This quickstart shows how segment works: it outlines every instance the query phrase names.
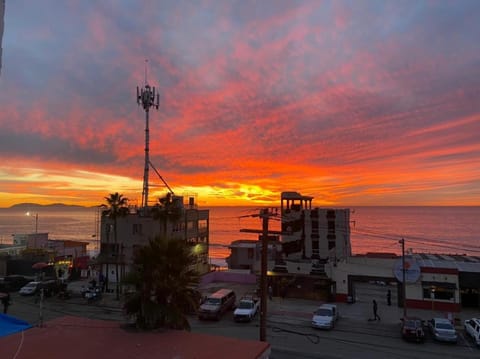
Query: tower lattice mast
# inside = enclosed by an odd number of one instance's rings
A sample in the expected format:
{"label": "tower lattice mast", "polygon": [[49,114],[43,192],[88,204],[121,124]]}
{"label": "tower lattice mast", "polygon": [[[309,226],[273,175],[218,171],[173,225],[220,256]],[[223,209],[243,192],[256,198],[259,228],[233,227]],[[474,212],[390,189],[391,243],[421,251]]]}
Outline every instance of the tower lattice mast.
{"label": "tower lattice mast", "polygon": [[149,111],[151,107],[153,107],[158,110],[159,104],[159,95],[156,91],[155,87],[148,86],[147,79],[147,70],[145,66],[145,86],[140,89],[137,85],[137,104],[142,106],[145,112],[145,151],[144,174],[143,180],[142,201],[142,208],[148,207],[149,179],[149,166],[150,162],[149,157]]}

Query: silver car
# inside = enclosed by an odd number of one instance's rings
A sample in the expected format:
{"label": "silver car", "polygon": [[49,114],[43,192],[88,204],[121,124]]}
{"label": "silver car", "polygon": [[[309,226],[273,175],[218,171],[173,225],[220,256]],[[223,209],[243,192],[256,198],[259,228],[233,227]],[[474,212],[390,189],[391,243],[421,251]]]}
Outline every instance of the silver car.
{"label": "silver car", "polygon": [[19,294],[24,296],[31,295],[35,294],[40,287],[40,282],[39,282],[34,281],[30,282],[24,286],[19,290]]}
{"label": "silver car", "polygon": [[428,323],[429,329],[435,340],[454,343],[457,343],[457,337],[458,339],[457,333],[455,328],[449,320],[445,318],[432,318]]}

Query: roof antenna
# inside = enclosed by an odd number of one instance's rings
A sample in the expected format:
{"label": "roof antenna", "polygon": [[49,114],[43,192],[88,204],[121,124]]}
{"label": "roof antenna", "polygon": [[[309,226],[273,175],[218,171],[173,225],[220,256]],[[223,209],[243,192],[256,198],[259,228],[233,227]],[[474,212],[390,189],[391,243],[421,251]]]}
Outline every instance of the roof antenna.
{"label": "roof antenna", "polygon": [[148,59],[145,59],[145,85],[146,85],[148,84],[147,79],[147,71]]}

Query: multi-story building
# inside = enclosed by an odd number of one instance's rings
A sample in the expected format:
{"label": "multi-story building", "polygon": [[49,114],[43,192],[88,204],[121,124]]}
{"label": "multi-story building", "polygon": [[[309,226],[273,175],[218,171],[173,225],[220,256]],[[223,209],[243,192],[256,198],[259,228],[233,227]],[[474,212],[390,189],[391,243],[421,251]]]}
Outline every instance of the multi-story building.
{"label": "multi-story building", "polygon": [[[282,265],[287,272],[307,274],[312,273],[324,273],[323,266],[326,262],[335,263],[351,255],[350,234],[350,209],[318,208],[312,208],[313,197],[302,195],[296,192],[282,192],[281,197],[282,242],[283,261]],[[277,268],[281,268],[281,264],[277,264]]]}
{"label": "multi-story building", "polygon": [[184,197],[168,194],[165,198],[168,205],[151,206],[143,208],[129,207],[124,216],[116,216],[116,239],[115,236],[114,219],[105,214],[101,218],[100,240],[101,244],[100,253],[96,262],[101,265],[99,269],[107,278],[110,283],[117,281],[116,271],[118,267],[118,279],[122,279],[130,269],[133,263],[134,249],[147,245],[150,240],[156,237],[172,238],[185,241],[191,248],[196,260],[191,267],[202,275],[210,270],[208,253],[209,245],[209,210],[202,210],[198,208],[193,196],[188,196],[188,202],[184,203]]}
{"label": "multi-story building", "polygon": [[[334,284],[324,271],[327,263],[334,265],[351,255],[350,234],[350,209],[312,208],[313,197],[302,195],[296,192],[282,192],[281,197],[281,231],[268,231],[268,280],[276,294],[298,297],[327,300],[335,291]],[[246,240],[236,241],[229,246],[231,253],[227,260],[230,269],[248,269],[258,274],[260,269],[262,242],[263,235],[259,235],[259,241]],[[242,230],[243,232],[262,233],[256,230]]]}

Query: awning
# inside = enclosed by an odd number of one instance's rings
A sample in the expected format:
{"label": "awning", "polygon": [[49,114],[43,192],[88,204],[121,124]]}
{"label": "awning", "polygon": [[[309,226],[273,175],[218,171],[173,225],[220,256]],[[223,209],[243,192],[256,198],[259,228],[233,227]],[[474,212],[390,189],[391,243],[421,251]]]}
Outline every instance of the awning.
{"label": "awning", "polygon": [[449,289],[457,289],[457,287],[455,283],[444,282],[428,281],[422,281],[422,287],[426,287],[431,288],[431,287]]}

